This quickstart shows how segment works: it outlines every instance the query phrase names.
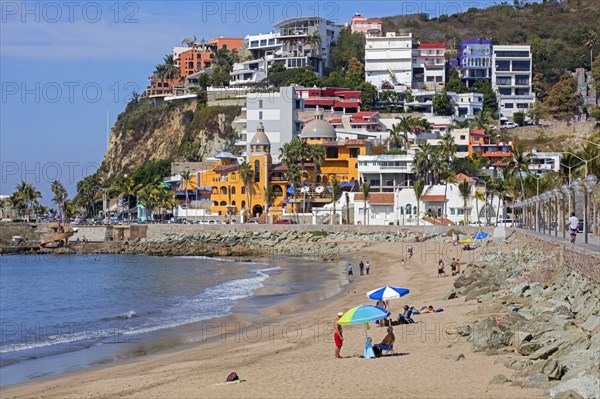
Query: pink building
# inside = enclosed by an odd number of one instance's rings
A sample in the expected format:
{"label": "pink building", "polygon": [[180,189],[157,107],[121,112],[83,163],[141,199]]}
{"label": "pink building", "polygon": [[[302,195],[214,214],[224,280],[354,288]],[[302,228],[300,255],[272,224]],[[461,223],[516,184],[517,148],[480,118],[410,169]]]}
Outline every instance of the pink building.
{"label": "pink building", "polygon": [[358,12],[353,16],[350,26],[352,33],[357,32],[375,34],[380,34],[382,31],[382,19],[368,19],[364,17]]}

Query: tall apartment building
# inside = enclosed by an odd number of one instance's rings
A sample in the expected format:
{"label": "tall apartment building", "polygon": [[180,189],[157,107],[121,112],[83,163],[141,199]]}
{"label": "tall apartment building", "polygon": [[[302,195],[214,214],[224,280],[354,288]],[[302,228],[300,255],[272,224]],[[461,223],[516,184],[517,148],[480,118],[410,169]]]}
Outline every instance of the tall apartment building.
{"label": "tall apartment building", "polygon": [[497,93],[501,114],[506,117],[512,117],[515,112],[526,112],[535,100],[535,96],[532,90],[532,57],[529,45],[497,45],[493,47],[492,62],[492,87]]}
{"label": "tall apartment building", "polygon": [[388,32],[384,35],[368,34],[366,38],[365,53],[365,81],[372,84],[378,89],[391,85],[398,91],[403,91],[412,87],[413,64],[412,33],[408,32]]}
{"label": "tall apartment building", "polygon": [[240,138],[235,144],[243,148],[248,152],[248,146],[254,137],[258,129],[259,124],[262,123],[265,132],[271,144],[271,151],[274,159],[278,160],[280,154],[279,150],[283,144],[297,138],[302,128],[302,123],[298,116],[298,111],[303,111],[303,101],[298,95],[294,87],[281,87],[279,92],[271,93],[250,93],[247,95],[246,116],[246,128],[242,132]]}
{"label": "tall apartment building", "polygon": [[492,72],[492,43],[490,40],[480,39],[462,41],[460,46],[459,61],[459,66],[462,77],[468,87],[473,87],[476,82],[482,79],[491,80]]}
{"label": "tall apartment building", "polygon": [[380,19],[364,18],[358,11],[353,17],[350,24],[350,28],[352,33],[356,33],[357,32],[367,34],[381,34],[382,30],[382,20]]}
{"label": "tall apartment building", "polygon": [[441,43],[417,43],[413,45],[412,55],[413,57],[412,65],[413,73],[412,89],[440,91],[444,88],[446,76],[445,61],[445,44]]}
{"label": "tall apartment building", "polygon": [[269,67],[276,63],[281,63],[287,68],[293,68],[308,67],[312,68],[317,76],[323,76],[329,65],[331,44],[336,41],[340,30],[332,21],[317,17],[305,17],[285,20],[275,26],[279,31],[265,34],[247,35],[245,39],[248,49],[253,54],[254,60],[236,63],[233,67],[231,84],[235,86],[255,84],[267,78]]}

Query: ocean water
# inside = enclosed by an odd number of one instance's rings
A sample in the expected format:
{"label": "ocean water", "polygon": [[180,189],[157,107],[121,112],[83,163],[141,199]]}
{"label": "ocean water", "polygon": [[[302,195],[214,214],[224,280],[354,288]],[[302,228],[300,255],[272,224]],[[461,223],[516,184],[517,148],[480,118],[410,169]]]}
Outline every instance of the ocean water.
{"label": "ocean water", "polygon": [[255,291],[264,287],[267,280],[273,277],[272,295],[265,295],[254,302],[254,309],[273,304],[269,297],[280,298],[286,295],[301,294],[315,287],[310,280],[317,281],[326,278],[323,269],[299,269],[298,262],[252,262],[200,257],[162,257],[111,255],[92,255],[46,256],[5,256],[0,258],[0,386],[29,380],[36,377],[74,370],[115,359],[120,351],[129,350],[143,340],[177,328],[201,321],[229,315],[240,302],[251,297]]}

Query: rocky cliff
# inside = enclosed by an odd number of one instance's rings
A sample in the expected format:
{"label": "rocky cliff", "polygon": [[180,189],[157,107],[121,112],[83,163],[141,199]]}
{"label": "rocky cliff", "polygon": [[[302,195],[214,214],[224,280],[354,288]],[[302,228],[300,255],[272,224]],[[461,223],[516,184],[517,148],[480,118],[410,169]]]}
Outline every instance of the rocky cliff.
{"label": "rocky cliff", "polygon": [[173,102],[153,105],[145,101],[131,102],[119,116],[111,132],[108,150],[98,171],[100,178],[104,181],[110,181],[125,174],[131,174],[146,161],[162,159],[177,161],[199,161],[220,151],[232,151],[236,133],[241,129],[232,122],[242,112],[239,106],[207,106],[199,107],[196,100],[182,102]]}

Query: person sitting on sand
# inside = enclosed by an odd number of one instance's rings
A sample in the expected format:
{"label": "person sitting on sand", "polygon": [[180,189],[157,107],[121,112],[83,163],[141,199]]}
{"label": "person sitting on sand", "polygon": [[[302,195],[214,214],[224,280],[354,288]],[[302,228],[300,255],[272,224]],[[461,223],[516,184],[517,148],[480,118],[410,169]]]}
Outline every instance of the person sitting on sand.
{"label": "person sitting on sand", "polygon": [[409,306],[405,304],[404,309],[404,313],[398,316],[398,320],[399,324],[411,324],[415,321],[411,318],[412,312],[414,308],[409,308]]}
{"label": "person sitting on sand", "polygon": [[463,251],[470,251],[471,249],[471,248],[470,244],[467,244],[463,246]]}
{"label": "person sitting on sand", "polygon": [[374,345],[373,348],[377,348],[379,352],[383,350],[390,350],[392,347],[395,341],[395,336],[393,332],[393,327],[389,326],[388,328],[387,326],[387,334],[384,338],[381,343],[377,344]]}

